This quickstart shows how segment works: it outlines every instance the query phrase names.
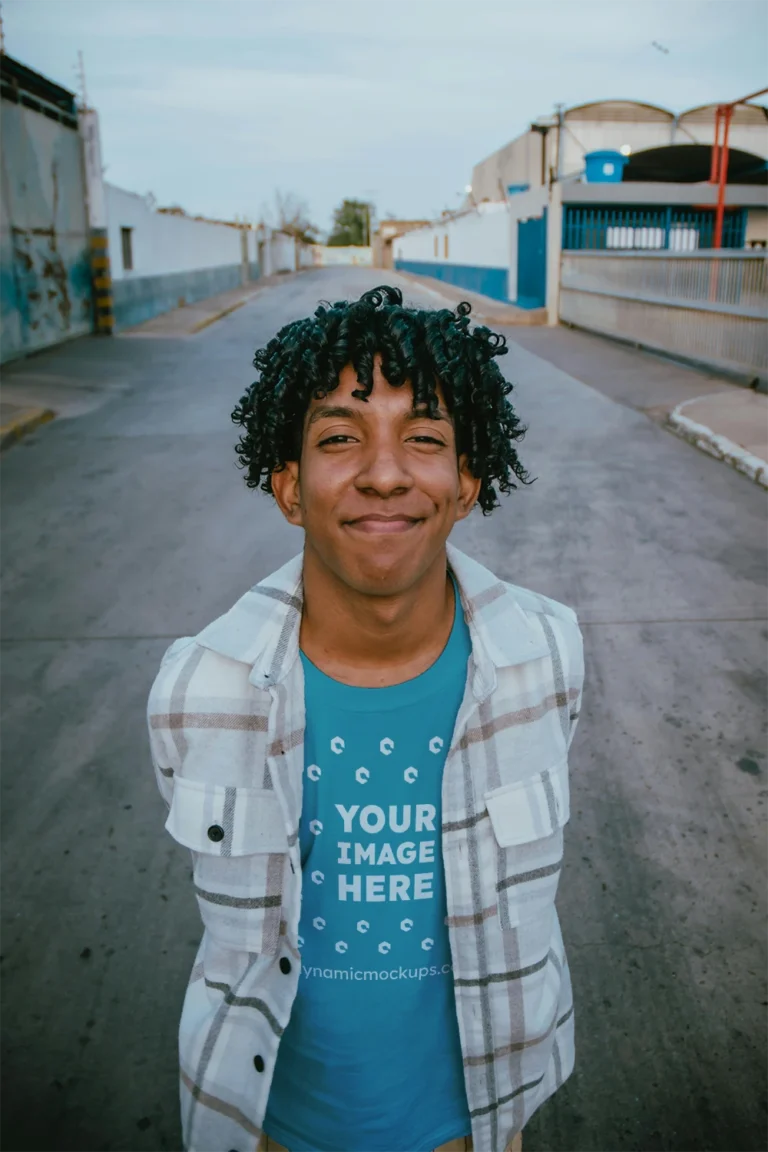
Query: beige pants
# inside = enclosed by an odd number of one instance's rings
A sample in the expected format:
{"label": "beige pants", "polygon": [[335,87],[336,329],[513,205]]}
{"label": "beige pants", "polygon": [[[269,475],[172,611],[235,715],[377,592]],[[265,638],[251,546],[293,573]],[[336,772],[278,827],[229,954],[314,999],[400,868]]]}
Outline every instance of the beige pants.
{"label": "beige pants", "polygon": [[[439,1147],[435,1152],[473,1152],[473,1142],[471,1136],[450,1141]],[[285,1148],[267,1136],[263,1132],[259,1146],[260,1152],[288,1152]],[[508,1146],[507,1152],[522,1152],[522,1134],[518,1134]]]}

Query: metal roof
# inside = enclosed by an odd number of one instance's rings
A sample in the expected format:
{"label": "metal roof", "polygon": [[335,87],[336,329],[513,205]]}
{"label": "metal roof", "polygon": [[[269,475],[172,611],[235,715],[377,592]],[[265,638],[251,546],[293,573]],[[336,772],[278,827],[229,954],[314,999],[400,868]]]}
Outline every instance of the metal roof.
{"label": "metal roof", "polygon": [[[768,108],[762,105],[746,104],[739,104],[734,107],[730,124],[749,125],[765,125],[768,120]],[[707,104],[690,109],[680,114],[678,121],[687,123],[712,124],[714,120],[717,104]]]}
{"label": "metal roof", "polygon": [[3,99],[22,105],[63,123],[70,127],[77,127],[77,111],[74,93],[55,83],[4,53],[0,57],[0,94]]}
{"label": "metal roof", "polygon": [[674,120],[674,113],[667,109],[652,104],[628,100],[602,100],[575,106],[564,111],[565,121],[614,122],[636,122],[640,123],[652,121],[665,122]]}

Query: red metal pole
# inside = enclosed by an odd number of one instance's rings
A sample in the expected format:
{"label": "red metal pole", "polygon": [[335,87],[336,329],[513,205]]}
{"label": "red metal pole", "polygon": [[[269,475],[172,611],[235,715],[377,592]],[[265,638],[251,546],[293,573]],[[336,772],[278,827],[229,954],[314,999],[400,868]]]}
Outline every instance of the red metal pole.
{"label": "red metal pole", "polygon": [[711,155],[711,168],[709,180],[711,184],[717,183],[719,174],[719,161],[720,155],[719,144],[721,117],[721,106],[718,105],[715,113],[715,119],[714,138]]}
{"label": "red metal pole", "polygon": [[722,238],[724,215],[726,186],[727,182],[729,152],[728,147],[729,128],[734,106],[730,105],[723,108],[723,115],[724,123],[722,148],[720,164],[718,194],[713,243],[714,249],[720,249],[722,245]]}
{"label": "red metal pole", "polygon": [[757,97],[768,93],[768,88],[764,88],[764,89],[754,92],[736,101],[731,102],[731,107],[733,107],[737,104],[743,104]]}

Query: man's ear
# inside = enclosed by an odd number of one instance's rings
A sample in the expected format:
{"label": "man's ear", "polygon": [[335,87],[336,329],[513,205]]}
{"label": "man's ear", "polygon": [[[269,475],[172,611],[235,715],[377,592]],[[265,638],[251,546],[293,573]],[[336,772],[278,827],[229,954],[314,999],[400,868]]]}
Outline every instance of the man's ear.
{"label": "man's ear", "polygon": [[469,514],[476,503],[480,492],[481,480],[474,477],[469,468],[468,456],[466,454],[459,457],[459,496],[457,504],[457,520],[462,520]]}
{"label": "man's ear", "polygon": [[272,489],[277,503],[283,515],[290,524],[301,527],[303,523],[300,498],[299,479],[299,461],[286,462],[282,469],[274,471],[271,476]]}

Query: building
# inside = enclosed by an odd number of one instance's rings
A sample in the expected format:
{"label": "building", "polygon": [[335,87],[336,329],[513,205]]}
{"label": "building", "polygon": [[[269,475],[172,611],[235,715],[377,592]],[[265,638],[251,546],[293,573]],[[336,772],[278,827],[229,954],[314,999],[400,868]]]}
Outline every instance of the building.
{"label": "building", "polygon": [[0,202],[0,316],[2,323],[0,353],[3,362],[92,331],[94,313],[89,230],[78,115],[74,94],[3,53],[0,57],[0,134],[2,138],[2,198]]}
{"label": "building", "polygon": [[152,198],[105,183],[97,111],[78,104],[74,93],[0,52],[0,122],[3,197],[0,202],[0,358],[4,362],[91,332],[109,333],[139,323],[162,312],[248,282],[259,276],[262,251],[280,267],[290,259],[290,268],[297,266],[293,250],[286,254],[280,238],[262,237],[261,251],[254,228],[242,222],[223,222],[188,216],[181,208],[159,209]]}
{"label": "building", "polygon": [[[585,158],[597,151],[617,152],[626,158],[622,181],[698,182],[708,179],[710,150],[714,141],[715,105],[693,108],[678,115],[659,106],[634,101],[605,100],[559,110],[554,116],[536,121],[523,134],[474,166],[468,203],[502,200],[508,196],[560,180],[579,179],[585,169]],[[768,156],[768,109],[755,105],[741,105],[734,110],[729,137],[731,153],[730,181],[734,183],[764,183]]]}
{"label": "building", "polygon": [[[710,180],[716,106],[694,108],[678,115],[654,105],[625,101],[604,101],[559,111],[556,117],[539,123],[474,167],[472,189],[461,211],[394,239],[395,268],[433,277],[529,309],[547,307],[552,324],[557,318],[561,252],[580,250],[648,250],[686,252],[712,248],[718,188]],[[768,111],[761,106],[744,105],[734,109],[729,141],[730,159],[722,247],[733,249],[764,247],[768,242]]]}
{"label": "building", "polygon": [[396,238],[414,230],[423,228],[430,223],[425,220],[407,220],[387,219],[380,222],[379,228],[374,234],[372,242],[373,253],[372,258],[374,267],[391,270],[394,266],[393,243]]}
{"label": "building", "polygon": [[256,230],[243,222],[225,222],[190,216],[177,206],[169,210],[156,207],[153,197],[125,190],[101,180],[100,173],[90,172],[89,184],[104,199],[106,250],[109,261],[113,326],[117,330],[139,324],[163,312],[198,301],[258,278],[260,270]]}

